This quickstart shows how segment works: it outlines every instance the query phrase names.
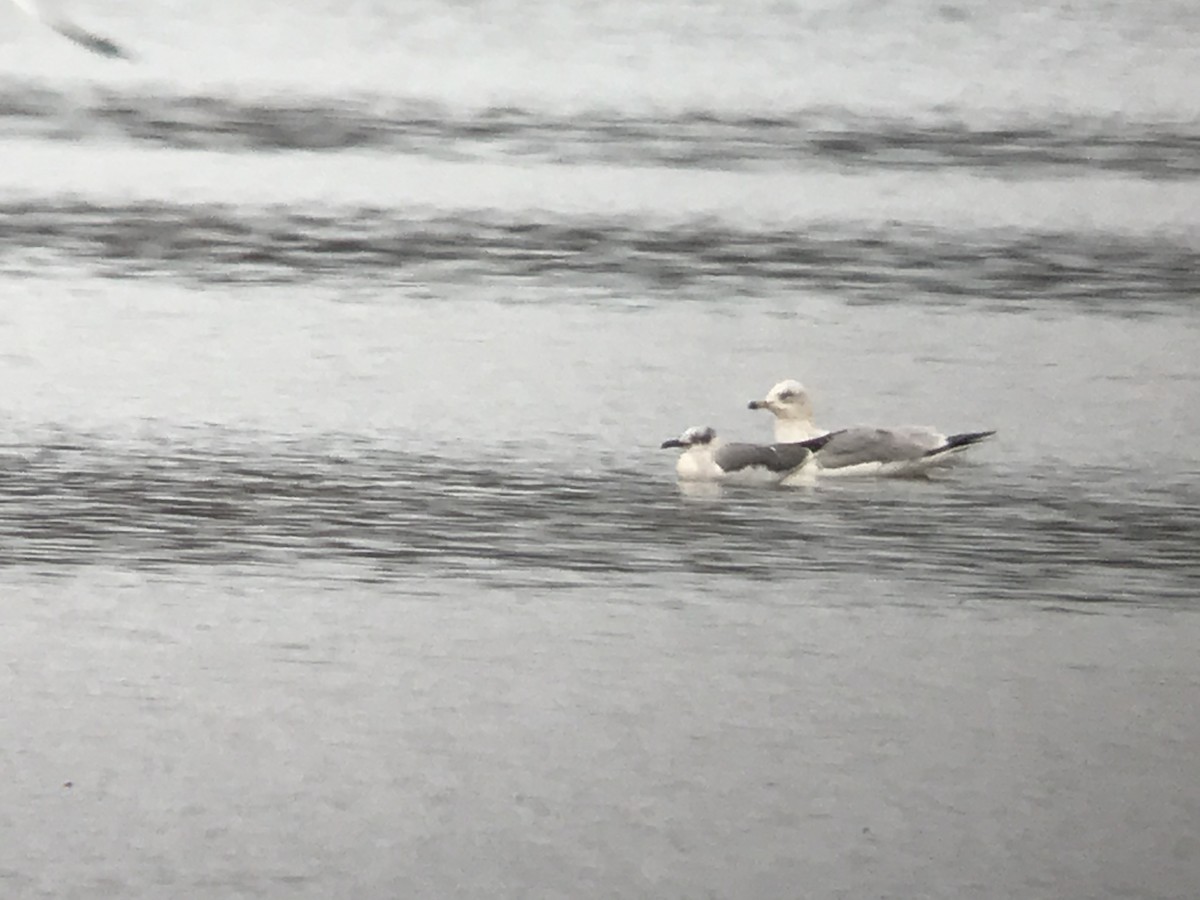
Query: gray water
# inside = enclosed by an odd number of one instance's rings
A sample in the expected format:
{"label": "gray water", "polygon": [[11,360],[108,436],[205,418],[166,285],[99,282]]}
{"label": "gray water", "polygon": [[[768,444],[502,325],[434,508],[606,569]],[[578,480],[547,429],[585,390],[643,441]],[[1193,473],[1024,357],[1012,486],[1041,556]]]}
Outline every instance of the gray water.
{"label": "gray water", "polygon": [[[134,64],[97,59],[0,7],[0,679],[0,895],[7,897],[589,897],[1190,898],[1200,895],[1199,659],[1200,225],[1200,19],[1194,4],[761,3],[185,4],[101,1],[69,7],[80,22],[131,47]],[[701,423],[741,440],[766,438],[771,424],[745,405],[785,376],[805,381],[825,424],[916,422],[999,434],[960,465],[927,481],[826,481],[810,489],[681,491],[660,441]]]}

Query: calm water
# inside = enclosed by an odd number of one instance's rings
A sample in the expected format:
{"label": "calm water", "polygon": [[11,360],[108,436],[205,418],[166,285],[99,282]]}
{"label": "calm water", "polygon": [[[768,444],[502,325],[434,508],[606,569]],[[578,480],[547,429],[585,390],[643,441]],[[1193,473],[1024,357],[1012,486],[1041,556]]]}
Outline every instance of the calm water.
{"label": "calm water", "polygon": [[[0,7],[0,576],[4,743],[0,756],[0,894],[6,897],[585,897],[1194,898],[1200,891],[1200,653],[1200,310],[1200,8],[1194,4],[716,3],[159,3],[102,0],[70,6],[81,23],[130,46],[136,64],[95,59]],[[948,430],[998,428],[998,437],[959,467],[929,481],[822,484],[813,489],[680,492],[660,442],[697,423],[746,440],[771,431],[745,404],[784,376],[805,380],[828,424],[928,422]]]}

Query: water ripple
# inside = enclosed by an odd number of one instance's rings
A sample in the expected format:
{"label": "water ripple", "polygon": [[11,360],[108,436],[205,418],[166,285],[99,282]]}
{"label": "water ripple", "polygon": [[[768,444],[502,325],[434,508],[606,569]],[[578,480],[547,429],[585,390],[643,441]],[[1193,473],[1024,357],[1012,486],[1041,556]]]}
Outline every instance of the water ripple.
{"label": "water ripple", "polygon": [[1130,122],[1106,118],[1075,117],[980,127],[952,119],[928,121],[863,117],[835,109],[801,110],[772,116],[695,112],[653,117],[597,109],[585,114],[555,115],[508,107],[464,113],[434,103],[374,96],[237,98],[218,96],[179,96],[98,90],[85,98],[26,84],[0,85],[0,116],[4,133],[56,141],[109,140],[116,134],[132,142],[181,149],[332,152],[371,148],[443,158],[484,158],[499,155],[569,163],[606,163],[699,168],[811,168],[813,164],[905,170],[954,167],[1012,174],[1114,172],[1154,178],[1190,178],[1200,173],[1200,132],[1193,123]]}
{"label": "water ripple", "polygon": [[1194,539],[1200,531],[1200,494],[1193,479],[1155,485],[1131,484],[1119,473],[1103,470],[1061,472],[1053,482],[968,468],[940,481],[861,483],[802,491],[740,490],[698,500],[681,495],[668,476],[648,482],[645,473],[621,470],[585,476],[529,461],[505,465],[410,454],[368,445],[348,454],[292,447],[199,450],[163,444],[130,449],[82,440],[72,444],[8,447],[0,467],[0,567],[33,567],[51,571],[94,563],[152,569],[207,564],[277,567],[307,563],[352,565],[365,578],[437,577],[603,585],[616,578],[656,582],[681,577],[703,580],[732,574],[743,581],[812,587],[833,576],[916,582],[935,595],[967,598],[1194,604],[1200,582]]}
{"label": "water ripple", "polygon": [[891,300],[898,296],[954,300],[972,297],[1003,301],[1063,301],[1144,313],[1153,303],[1191,304],[1200,288],[1200,247],[1158,236],[982,230],[939,230],[931,227],[830,225],[803,231],[745,229],[707,220],[666,228],[628,219],[541,214],[525,219],[485,213],[420,217],[379,207],[318,210],[148,203],[100,206],[73,200],[0,203],[0,262],[12,272],[49,273],[48,261],[57,258],[66,271],[81,264],[104,276],[164,274],[191,282],[288,283],[330,279],[392,283],[523,279],[533,283],[573,276],[620,291],[671,293],[692,284],[768,282],[818,290],[836,290],[867,300]]}

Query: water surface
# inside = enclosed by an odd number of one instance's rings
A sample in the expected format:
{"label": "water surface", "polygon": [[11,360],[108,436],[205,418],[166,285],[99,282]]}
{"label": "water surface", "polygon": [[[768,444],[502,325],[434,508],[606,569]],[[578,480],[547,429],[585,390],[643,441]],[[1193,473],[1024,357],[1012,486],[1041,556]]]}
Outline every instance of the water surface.
{"label": "water surface", "polygon": [[[0,891],[12,897],[449,896],[1193,897],[1200,882],[1200,795],[1195,786],[1200,415],[1198,22],[1193,4],[893,4],[448,4],[139,4],[116,0],[71,6],[79,21],[134,48],[137,64],[113,66],[0,9],[0,585],[7,744],[0,753]],[[959,466],[927,481],[825,483],[805,490],[680,490],[660,441],[703,423],[734,439],[766,438],[770,423],[745,407],[782,377],[803,379],[828,425],[921,423],[999,433]]]}

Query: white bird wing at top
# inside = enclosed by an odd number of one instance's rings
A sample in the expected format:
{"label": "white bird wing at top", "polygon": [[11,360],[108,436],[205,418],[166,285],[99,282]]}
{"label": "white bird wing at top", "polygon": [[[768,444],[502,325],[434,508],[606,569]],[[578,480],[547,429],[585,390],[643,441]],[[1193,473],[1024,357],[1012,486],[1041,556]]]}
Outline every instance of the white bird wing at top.
{"label": "white bird wing at top", "polygon": [[111,58],[132,59],[131,55],[115,42],[86,30],[57,12],[51,12],[33,0],[11,0],[15,5],[29,16],[43,23],[64,37],[95,53]]}
{"label": "white bird wing at top", "polygon": [[39,6],[31,0],[12,0],[13,4],[30,16],[37,19],[42,20],[45,15]]}

